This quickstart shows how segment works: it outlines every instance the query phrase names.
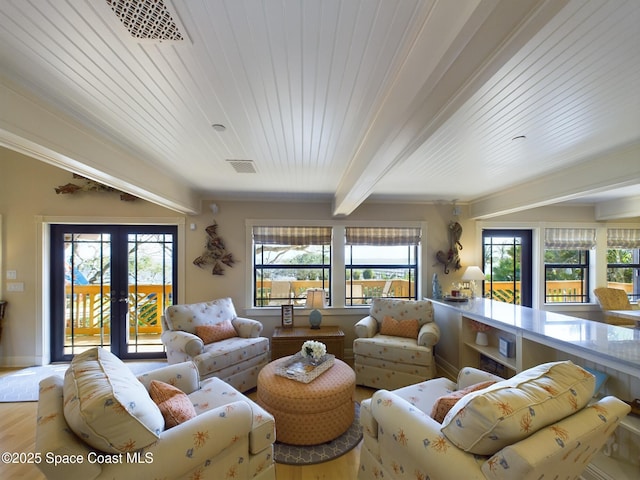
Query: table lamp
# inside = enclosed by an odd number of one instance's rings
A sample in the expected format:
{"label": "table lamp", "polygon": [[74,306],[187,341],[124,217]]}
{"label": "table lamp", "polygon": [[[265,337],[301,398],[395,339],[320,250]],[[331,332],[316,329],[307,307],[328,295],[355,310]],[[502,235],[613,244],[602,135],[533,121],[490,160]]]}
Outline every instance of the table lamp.
{"label": "table lamp", "polygon": [[476,281],[485,281],[485,276],[481,269],[477,266],[468,266],[461,278],[462,281],[468,281],[470,286],[472,299],[476,297]]}
{"label": "table lamp", "polygon": [[325,293],[323,289],[308,289],[306,295],[306,308],[312,309],[309,316],[309,321],[312,329],[320,329],[320,325],[322,320],[322,314],[318,309],[326,308],[325,297]]}

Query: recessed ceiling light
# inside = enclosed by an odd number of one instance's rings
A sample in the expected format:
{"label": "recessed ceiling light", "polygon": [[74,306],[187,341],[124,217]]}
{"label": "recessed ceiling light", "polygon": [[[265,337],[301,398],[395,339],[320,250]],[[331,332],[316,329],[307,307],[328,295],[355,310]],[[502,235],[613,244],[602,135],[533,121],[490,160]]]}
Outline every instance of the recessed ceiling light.
{"label": "recessed ceiling light", "polygon": [[518,136],[514,137],[513,136],[512,141],[520,141],[526,139],[526,136],[524,135],[520,135]]}
{"label": "recessed ceiling light", "polygon": [[226,128],[224,125],[220,124],[213,124],[212,127],[215,131],[220,132],[222,132],[226,130]]}

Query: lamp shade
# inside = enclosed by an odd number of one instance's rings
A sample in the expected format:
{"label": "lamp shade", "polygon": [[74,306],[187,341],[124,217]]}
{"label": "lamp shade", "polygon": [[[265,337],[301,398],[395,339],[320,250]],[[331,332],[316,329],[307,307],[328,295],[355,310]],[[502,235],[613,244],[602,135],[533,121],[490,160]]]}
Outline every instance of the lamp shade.
{"label": "lamp shade", "polygon": [[463,281],[480,280],[485,280],[485,276],[481,269],[477,266],[468,266],[461,278]]}
{"label": "lamp shade", "polygon": [[306,296],[306,308],[315,309],[319,309],[326,308],[325,293],[323,289],[308,289]]}

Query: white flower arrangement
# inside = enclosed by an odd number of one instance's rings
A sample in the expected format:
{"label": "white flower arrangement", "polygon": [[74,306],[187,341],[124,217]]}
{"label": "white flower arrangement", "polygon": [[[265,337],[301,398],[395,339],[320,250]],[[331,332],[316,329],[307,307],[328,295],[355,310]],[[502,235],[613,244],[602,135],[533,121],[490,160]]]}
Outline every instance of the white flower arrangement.
{"label": "white flower arrangement", "polygon": [[320,342],[312,340],[310,340],[303,343],[301,351],[301,355],[306,358],[309,357],[316,360],[320,359],[326,355],[326,345]]}

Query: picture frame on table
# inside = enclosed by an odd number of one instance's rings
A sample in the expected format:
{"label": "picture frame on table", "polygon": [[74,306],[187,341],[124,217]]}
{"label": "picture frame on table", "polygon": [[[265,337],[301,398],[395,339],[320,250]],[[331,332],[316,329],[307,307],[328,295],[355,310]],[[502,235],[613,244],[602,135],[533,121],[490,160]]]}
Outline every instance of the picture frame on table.
{"label": "picture frame on table", "polygon": [[293,304],[288,304],[286,305],[281,305],[281,324],[283,328],[293,328],[294,314]]}

